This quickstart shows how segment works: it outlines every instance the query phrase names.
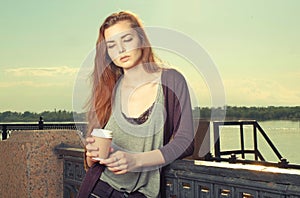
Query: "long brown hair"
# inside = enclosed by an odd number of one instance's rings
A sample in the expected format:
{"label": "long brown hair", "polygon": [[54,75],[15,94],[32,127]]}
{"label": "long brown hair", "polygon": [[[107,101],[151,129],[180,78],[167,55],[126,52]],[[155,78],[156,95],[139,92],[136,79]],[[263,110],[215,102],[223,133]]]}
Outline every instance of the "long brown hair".
{"label": "long brown hair", "polygon": [[88,132],[89,136],[93,128],[103,128],[106,124],[111,114],[112,108],[112,100],[114,87],[116,83],[120,77],[123,73],[123,69],[115,65],[112,61],[108,54],[104,34],[106,29],[116,24],[121,21],[129,21],[131,26],[137,33],[141,42],[142,56],[142,61],[144,69],[148,72],[155,72],[159,70],[159,66],[155,64],[155,60],[150,43],[147,37],[143,28],[142,24],[136,15],[130,12],[121,11],[123,12],[114,13],[106,18],[100,28],[99,32],[99,36],[96,45],[96,52],[94,70],[92,74],[92,93],[88,103],[88,107],[89,109],[87,118],[89,123]]}

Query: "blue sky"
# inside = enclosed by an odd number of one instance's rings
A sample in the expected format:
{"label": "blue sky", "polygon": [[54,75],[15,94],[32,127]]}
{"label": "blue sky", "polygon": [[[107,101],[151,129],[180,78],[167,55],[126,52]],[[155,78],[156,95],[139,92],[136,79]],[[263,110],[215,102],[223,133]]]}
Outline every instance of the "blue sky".
{"label": "blue sky", "polygon": [[[97,39],[98,29],[104,18],[114,11],[129,10],[138,14],[146,26],[157,26],[167,28],[184,33],[197,42],[204,48],[214,62],[222,79],[226,96],[226,104],[237,106],[292,106],[299,105],[300,99],[300,36],[299,11],[300,1],[294,0],[283,1],[279,0],[247,0],[243,1],[227,0],[193,0],[186,2],[178,0],[134,0],[102,1],[98,0],[84,1],[57,0],[49,1],[34,0],[22,1],[6,1],[0,0],[0,107],[0,111],[37,111],[60,109],[72,110],[72,99],[74,83],[77,74],[85,58],[93,48]],[[185,68],[189,67],[187,62],[171,56],[157,50],[158,54],[183,73],[194,88],[201,105],[207,106],[211,105],[210,92],[202,79],[192,78]]]}

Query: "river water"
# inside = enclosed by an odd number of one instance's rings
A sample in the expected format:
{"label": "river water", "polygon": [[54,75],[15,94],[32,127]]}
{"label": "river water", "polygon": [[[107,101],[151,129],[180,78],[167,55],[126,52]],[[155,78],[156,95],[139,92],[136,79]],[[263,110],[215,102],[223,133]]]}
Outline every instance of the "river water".
{"label": "river water", "polygon": [[[291,163],[296,164],[300,164],[300,121],[260,121],[259,124],[267,134],[270,139],[283,157],[287,159]],[[240,143],[239,126],[222,126],[220,132],[221,150],[232,150],[241,148]],[[264,157],[267,161],[278,162],[276,156],[261,135],[258,132],[258,148]],[[253,149],[253,126],[244,126],[245,142],[245,149]],[[254,159],[253,155],[246,155],[246,159]]]}

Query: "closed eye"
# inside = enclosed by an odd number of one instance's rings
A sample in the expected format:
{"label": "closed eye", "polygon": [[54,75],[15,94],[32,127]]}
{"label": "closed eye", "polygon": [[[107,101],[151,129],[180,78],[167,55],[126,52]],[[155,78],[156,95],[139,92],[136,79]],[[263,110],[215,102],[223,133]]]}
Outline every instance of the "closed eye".
{"label": "closed eye", "polygon": [[133,40],[133,39],[134,38],[130,37],[123,40],[125,42],[129,42]]}
{"label": "closed eye", "polygon": [[115,47],[117,45],[113,44],[110,44],[106,46],[110,49],[111,49]]}

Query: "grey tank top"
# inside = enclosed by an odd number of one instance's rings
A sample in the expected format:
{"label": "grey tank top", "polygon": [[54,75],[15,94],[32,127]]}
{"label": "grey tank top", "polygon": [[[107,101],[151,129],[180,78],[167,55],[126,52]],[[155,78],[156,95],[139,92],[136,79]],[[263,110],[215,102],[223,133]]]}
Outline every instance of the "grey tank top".
{"label": "grey tank top", "polygon": [[[163,146],[163,134],[165,118],[164,97],[161,83],[158,87],[156,98],[147,119],[141,124],[134,124],[125,117],[121,109],[121,94],[120,83],[118,83],[116,88],[115,97],[112,114],[105,128],[113,131],[113,146],[115,151],[120,150],[133,153],[145,152],[157,149]],[[131,172],[121,175],[116,175],[107,169],[105,169],[100,178],[102,180],[108,183],[115,189],[119,191],[125,191],[129,193],[131,192],[138,191],[149,197],[158,197],[160,188],[160,169],[155,167],[151,167],[138,172]]]}

